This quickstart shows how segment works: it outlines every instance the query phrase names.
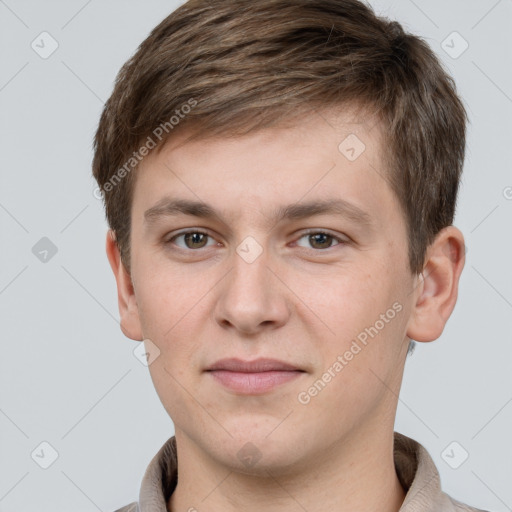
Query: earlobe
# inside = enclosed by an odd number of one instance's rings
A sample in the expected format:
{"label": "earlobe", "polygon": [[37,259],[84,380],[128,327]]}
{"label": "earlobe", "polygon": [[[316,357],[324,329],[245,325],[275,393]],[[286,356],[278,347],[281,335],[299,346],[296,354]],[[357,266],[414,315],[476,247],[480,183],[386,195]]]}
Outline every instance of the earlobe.
{"label": "earlobe", "polygon": [[143,340],[142,332],[137,303],[131,278],[122,261],[117,243],[115,237],[115,233],[109,228],[106,237],[106,251],[108,259],[116,280],[117,288],[119,315],[120,313],[120,327],[125,336],[133,340],[139,341]]}
{"label": "earlobe", "polygon": [[465,260],[465,253],[464,238],[460,230],[453,226],[448,226],[439,232],[434,241],[427,250],[424,268],[418,279],[414,292],[414,301],[407,332],[407,336],[414,340],[421,342],[428,342],[437,339],[443,332],[445,325],[455,306],[457,298],[459,281]]}

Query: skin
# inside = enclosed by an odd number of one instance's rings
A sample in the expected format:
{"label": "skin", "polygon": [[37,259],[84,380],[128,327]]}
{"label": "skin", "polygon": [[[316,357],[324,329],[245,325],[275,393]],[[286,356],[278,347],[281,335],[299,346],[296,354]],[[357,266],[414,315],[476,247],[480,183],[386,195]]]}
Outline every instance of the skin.
{"label": "skin", "polygon": [[[379,123],[360,122],[348,109],[334,115],[310,115],[291,127],[267,129],[241,137],[186,141],[187,131],[178,132],[161,151],[148,154],[138,170],[132,205],[131,276],[122,263],[112,232],[107,233],[107,255],[116,278],[122,332],[133,340],[149,339],[161,352],[148,368],[160,399],[174,423],[178,450],[178,486],[168,502],[168,511],[235,511],[393,511],[399,510],[405,496],[393,466],[393,427],[409,339],[426,342],[438,339],[456,303],[459,278],[464,265],[464,235],[452,225],[442,230],[428,249],[422,275],[412,274],[408,266],[406,224],[397,199],[389,186],[382,162],[382,133]],[[304,371],[299,377],[264,394],[243,395],[223,387],[205,370],[207,366],[226,356],[249,360],[265,357],[288,361]],[[360,224],[343,215],[323,214],[297,220],[273,220],[275,207],[328,198],[342,198],[368,213],[372,226]],[[376,323],[396,303],[402,308],[306,405],[297,396],[317,382],[364,329]],[[187,215],[163,216],[149,224],[143,213],[166,197],[202,201],[214,207],[222,219],[199,218]],[[367,146],[357,160],[349,161],[337,147],[352,132]],[[257,241],[263,252],[250,264],[235,251],[248,235]],[[247,444],[261,457],[250,466],[236,454]],[[210,236],[186,241],[185,236],[170,240],[185,229],[205,231]],[[318,239],[304,234],[305,229],[326,232],[336,238]]]}

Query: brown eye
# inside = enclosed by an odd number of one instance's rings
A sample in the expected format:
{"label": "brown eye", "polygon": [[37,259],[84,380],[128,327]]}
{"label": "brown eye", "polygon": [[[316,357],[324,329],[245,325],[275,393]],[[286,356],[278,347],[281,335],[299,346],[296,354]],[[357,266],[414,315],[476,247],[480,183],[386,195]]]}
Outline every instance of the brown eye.
{"label": "brown eye", "polygon": [[200,231],[187,231],[174,236],[167,243],[171,244],[172,243],[176,245],[182,249],[200,249],[206,247],[210,238],[212,242],[208,245],[214,244],[215,242],[208,234]]}
{"label": "brown eye", "polygon": [[319,233],[317,234],[309,235],[309,240],[311,244],[314,248],[323,249],[330,247],[333,240],[333,237],[327,234],[323,233]]}
{"label": "brown eye", "polygon": [[184,240],[187,247],[192,248],[201,248],[206,245],[207,235],[201,233],[196,232],[192,233],[188,233],[184,235]]}
{"label": "brown eye", "polygon": [[318,231],[312,231],[302,235],[299,240],[307,239],[308,246],[305,246],[299,243],[298,242],[298,246],[322,250],[328,249],[336,245],[344,243],[345,241],[328,233]]}

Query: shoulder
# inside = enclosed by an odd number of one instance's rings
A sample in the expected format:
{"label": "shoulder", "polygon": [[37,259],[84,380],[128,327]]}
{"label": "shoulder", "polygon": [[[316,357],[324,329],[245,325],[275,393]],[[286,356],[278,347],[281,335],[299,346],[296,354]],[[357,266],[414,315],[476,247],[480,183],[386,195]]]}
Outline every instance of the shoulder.
{"label": "shoulder", "polygon": [[454,512],[488,512],[490,511],[475,508],[465,504],[451,497],[449,497],[450,500],[453,506],[453,508]]}
{"label": "shoulder", "polygon": [[140,512],[140,510],[137,502],[133,502],[121,508],[114,511],[115,512]]}

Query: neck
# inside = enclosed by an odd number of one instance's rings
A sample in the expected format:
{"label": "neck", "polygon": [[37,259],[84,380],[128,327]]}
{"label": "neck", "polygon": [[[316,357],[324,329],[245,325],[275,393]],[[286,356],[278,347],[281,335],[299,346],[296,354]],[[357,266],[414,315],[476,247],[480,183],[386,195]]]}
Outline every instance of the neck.
{"label": "neck", "polygon": [[382,424],[370,432],[363,428],[331,446],[323,453],[317,453],[314,458],[305,462],[301,470],[292,473],[269,467],[265,476],[248,475],[219,464],[205,455],[192,440],[177,430],[176,435],[178,450],[178,484],[168,503],[168,508],[170,512],[193,511],[215,511],[232,512],[242,510],[249,512],[290,512],[302,509],[311,512],[334,510],[341,512],[365,511],[398,512],[405,497],[405,493],[397,478],[393,456],[393,429],[383,429]]}

